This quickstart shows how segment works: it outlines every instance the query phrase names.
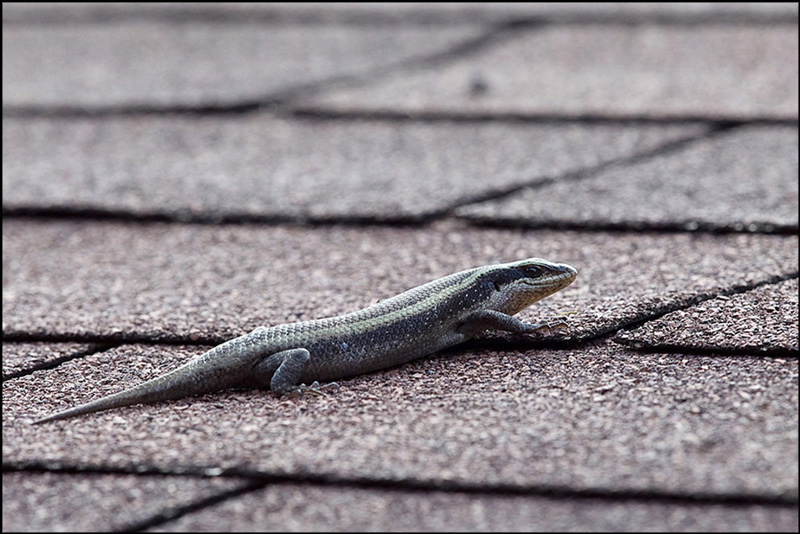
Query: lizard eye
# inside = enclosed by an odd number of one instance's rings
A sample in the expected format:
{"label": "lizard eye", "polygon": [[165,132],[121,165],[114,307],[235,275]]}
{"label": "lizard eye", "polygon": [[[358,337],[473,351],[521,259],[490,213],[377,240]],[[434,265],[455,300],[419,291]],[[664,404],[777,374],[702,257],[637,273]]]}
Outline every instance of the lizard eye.
{"label": "lizard eye", "polygon": [[542,274],[542,270],[540,267],[536,266],[530,266],[526,268],[526,272],[529,276],[536,277],[541,275]]}
{"label": "lizard eye", "polygon": [[493,285],[496,291],[500,291],[502,286],[501,285],[499,282],[495,281],[494,280]]}

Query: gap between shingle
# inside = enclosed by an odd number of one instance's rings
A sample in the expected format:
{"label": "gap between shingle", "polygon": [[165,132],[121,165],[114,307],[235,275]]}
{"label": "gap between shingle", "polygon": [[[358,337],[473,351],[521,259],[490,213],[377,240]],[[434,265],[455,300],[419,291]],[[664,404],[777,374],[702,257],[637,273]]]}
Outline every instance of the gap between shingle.
{"label": "gap between shingle", "polygon": [[642,502],[724,504],[796,505],[798,500],[796,495],[779,494],[775,495],[732,493],[685,493],[651,489],[647,490],[596,488],[577,489],[566,486],[534,485],[525,486],[509,484],[478,484],[449,480],[388,479],[301,472],[279,474],[244,468],[228,468],[189,466],[164,467],[140,465],[116,466],[82,463],[71,464],[55,462],[26,461],[22,462],[3,462],[3,472],[43,472],[73,474],[107,474],[161,476],[216,477],[220,476],[249,479],[255,486],[299,484],[345,488],[376,489],[428,493],[432,492],[561,498],[575,498],[611,501],[637,501]]}
{"label": "gap between shingle", "polygon": [[[623,330],[634,330],[649,322],[660,318],[670,313],[688,309],[708,300],[712,300],[721,296],[726,297],[743,294],[766,285],[774,285],[800,277],[798,270],[780,275],[774,275],[756,282],[731,286],[712,293],[706,293],[695,296],[680,304],[675,303],[664,306],[645,315],[632,319],[617,327],[608,329],[602,333],[598,333],[594,339],[609,338],[614,342],[620,345],[632,348],[641,349],[635,343],[631,343],[615,338],[618,331]],[[651,346],[652,350],[643,349],[643,352],[659,353],[664,352],[675,352],[688,354],[709,355],[714,354],[727,356],[738,355],[751,355],[767,357],[798,357],[798,351],[787,349],[779,349],[760,351],[756,352],[752,351],[733,349],[704,349],[665,345],[660,350],[658,346]],[[587,336],[586,341],[592,338]]]}
{"label": "gap between shingle", "polygon": [[[525,350],[542,349],[563,350],[584,348],[594,343],[612,338],[621,330],[631,330],[670,313],[687,309],[705,301],[714,299],[720,296],[731,296],[748,292],[766,285],[772,285],[800,277],[800,273],[795,271],[778,275],[774,275],[749,284],[734,285],[712,293],[704,293],[690,297],[684,301],[671,303],[600,330],[582,336],[569,339],[537,339],[509,340],[502,338],[476,338],[436,353],[445,354],[452,351],[477,350]],[[212,347],[227,341],[227,338],[217,337],[187,338],[179,336],[169,337],[149,337],[132,334],[96,335],[32,334],[23,332],[3,333],[3,342],[41,342],[60,343],[69,342],[98,343],[98,348],[61,358],[35,368],[14,373],[3,378],[3,380],[29,374],[36,370],[53,368],[66,361],[129,344],[161,345],[170,346],[179,345]],[[771,355],[768,351],[758,355]]]}
{"label": "gap between shingle", "polygon": [[135,12],[98,9],[90,12],[73,12],[65,10],[4,14],[3,25],[28,26],[62,26],[156,21],[175,24],[196,23],[213,23],[222,25],[251,24],[338,25],[371,26],[424,25],[436,26],[480,22],[499,22],[518,25],[556,24],[561,25],[583,25],[638,26],[642,24],[681,27],[732,25],[746,24],[771,26],[797,24],[798,16],[793,13],[765,11],[747,12],[716,12],[706,13],[690,11],[676,12],[610,12],[582,11],[578,12],[508,13],[501,17],[481,19],[484,9],[452,11],[435,11],[431,10],[398,12],[389,11],[329,10],[240,11],[206,6],[201,10],[191,9],[151,9],[143,3]]}
{"label": "gap between shingle", "polygon": [[231,499],[241,497],[248,494],[266,487],[269,483],[256,480],[249,480],[241,486],[212,495],[187,504],[160,511],[149,518],[132,523],[126,527],[119,530],[119,532],[141,532],[152,528],[157,527],[191,513],[196,512],[221,503]]}
{"label": "gap between shingle", "polygon": [[329,76],[321,80],[305,82],[264,95],[260,98],[244,100],[228,104],[209,103],[196,105],[139,105],[102,107],[98,106],[86,108],[77,106],[3,106],[4,118],[88,118],[155,114],[160,116],[168,113],[187,114],[202,116],[215,115],[241,115],[290,107],[293,100],[333,89],[354,88],[371,83],[380,78],[432,67],[478,53],[489,47],[516,36],[521,27],[528,31],[537,24],[497,23],[486,23],[478,33],[444,49],[408,58],[386,66],[377,66],[360,73]]}
{"label": "gap between shingle", "polygon": [[[31,374],[37,371],[52,369],[57,367],[66,362],[76,359],[104,352],[118,346],[118,343],[112,343],[107,342],[93,345],[84,350],[68,355],[56,358],[52,360],[44,362],[34,366],[9,373],[2,376],[2,382]],[[20,339],[14,340],[4,339],[3,342],[39,342],[44,340],[27,338],[29,339]]]}
{"label": "gap between shingle", "polygon": [[527,183],[492,192],[486,193],[456,202],[447,209],[446,214],[456,215],[456,209],[472,204],[503,199],[526,189],[539,189],[557,182],[577,182],[593,178],[601,172],[618,167],[624,167],[643,162],[677,152],[695,143],[709,139],[743,126],[743,123],[721,122],[710,122],[706,130],[696,134],[690,134],[675,140],[669,141],[651,149],[607,161],[594,166],[563,174],[533,179]]}

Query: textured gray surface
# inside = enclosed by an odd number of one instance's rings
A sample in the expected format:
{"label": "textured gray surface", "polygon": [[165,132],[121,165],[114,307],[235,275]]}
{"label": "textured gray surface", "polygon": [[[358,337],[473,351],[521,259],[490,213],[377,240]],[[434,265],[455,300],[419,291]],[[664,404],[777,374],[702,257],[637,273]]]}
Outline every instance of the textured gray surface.
{"label": "textured gray surface", "polygon": [[141,476],[105,474],[29,473],[16,472],[2,474],[3,501],[2,514],[4,532],[54,531],[59,532],[93,531],[108,532],[126,528],[132,524],[152,517],[246,485],[242,479],[231,478],[221,479],[172,476]]}
{"label": "textured gray surface", "polygon": [[28,22],[105,20],[114,17],[127,18],[159,16],[179,19],[200,16],[222,20],[237,20],[241,17],[258,18],[265,21],[311,20],[333,22],[343,21],[378,22],[387,20],[423,22],[423,23],[466,20],[502,21],[541,17],[557,20],[589,19],[610,20],[717,20],[728,17],[738,20],[785,22],[797,19],[797,3],[751,2],[725,3],[584,3],[544,2],[540,3],[480,2],[426,3],[281,2],[259,3],[159,3],[105,3],[101,2],[65,4],[41,3],[9,3],[3,6],[3,22]]}
{"label": "textured gray surface", "polygon": [[[455,530],[678,530],[798,531],[797,167],[797,3],[493,4],[8,4],[3,5],[4,64],[3,177],[3,368],[18,370],[3,381],[4,529],[25,530],[215,530]],[[128,408],[48,425],[27,424],[38,416],[136,384],[254,326],[348,312],[460,268],[535,255],[573,264],[581,271],[575,284],[521,314],[530,321],[568,313],[572,330],[539,337],[490,335],[430,359],[348,380],[331,396],[279,400],[267,391],[241,390]],[[531,230],[533,207],[574,230]],[[636,326],[643,351],[611,341],[618,329]],[[619,232],[619,206],[640,219],[632,231]],[[455,208],[489,199],[469,219],[453,217]],[[85,340],[117,342],[121,346],[76,349]],[[316,224],[276,224],[285,218]]]}
{"label": "textured gray surface", "polygon": [[754,498],[796,499],[798,481],[797,360],[637,354],[607,341],[586,350],[460,351],[340,382],[341,388],[327,397],[279,398],[261,390],[233,391],[141,407],[132,407],[45,425],[29,425],[31,418],[76,401],[124,388],[175,366],[200,350],[153,346],[125,346],[65,363],[57,369],[34,373],[3,384],[3,461],[94,465],[130,469],[137,464],[167,470],[204,466],[300,476],[308,475],[386,481],[454,482],[480,488],[495,485],[526,488],[562,488],[608,492],[649,492],[708,496],[748,495]]}
{"label": "textured gray surface", "polygon": [[540,531],[607,531],[612,532],[671,531],[796,531],[798,515],[796,510],[755,505],[725,505],[658,503],[549,498],[522,496],[509,496],[392,490],[320,487],[300,485],[280,485],[255,492],[235,501],[228,501],[156,528],[151,531],[210,531],[221,525],[235,531],[285,530],[290,531],[503,531],[533,532]]}
{"label": "textured gray surface", "polygon": [[386,28],[319,26],[266,26],[244,22],[231,26],[200,22],[177,24],[129,21],[123,24],[54,25],[43,31],[38,26],[12,25],[3,28],[3,109],[40,107],[94,109],[133,107],[153,108],[199,106],[220,106],[257,101],[267,101],[290,89],[338,77],[360,74],[412,59],[438,54],[480,35],[480,29],[474,26],[437,28],[411,27]]}
{"label": "textured gray surface", "polygon": [[609,331],[668,307],[685,304],[698,295],[712,295],[732,286],[752,284],[798,271],[797,236],[580,233],[543,231],[478,230],[447,224],[421,232],[413,228],[275,227],[234,226],[222,227],[164,224],[131,224],[93,221],[79,222],[39,222],[19,220],[3,224],[3,307],[5,336],[21,333],[78,337],[102,336],[120,339],[224,340],[259,326],[330,316],[354,310],[433,279],[474,266],[535,256],[572,265],[580,272],[574,284],[523,312],[522,317],[541,318],[571,312],[572,336],[583,337]]}
{"label": "textured gray surface", "polygon": [[718,349],[740,353],[782,351],[798,351],[798,280],[796,278],[785,282],[760,287],[748,292],[725,298],[710,300],[684,310],[677,311],[647,323],[634,330],[621,332],[615,339],[624,343],[646,348],[664,348],[712,351]]}
{"label": "textured gray surface", "polygon": [[735,129],[629,165],[622,165],[591,175],[580,181],[565,181],[534,189],[526,189],[502,199],[465,206],[456,213],[473,221],[497,224],[503,222],[535,226],[567,224],[580,227],[606,226],[695,229],[699,227],[762,230],[798,229],[798,127],[751,126]]}
{"label": "textured gray surface", "polygon": [[[775,118],[798,119],[798,26],[755,27],[749,26],[712,26],[699,31],[694,27],[571,25],[528,30],[513,38],[439,68],[387,77],[363,87],[334,90],[304,101],[299,107],[310,110],[406,113],[433,113],[509,115],[637,117]],[[474,91],[477,80],[484,90]]]}
{"label": "textured gray surface", "polygon": [[345,219],[364,217],[376,219],[418,218],[445,210],[457,203],[656,149],[664,144],[703,133],[703,126],[526,125],[504,124],[421,124],[368,121],[341,122],[280,120],[264,114],[245,118],[147,118],[3,120],[3,207],[96,209],[117,213],[211,218],[218,217]]}
{"label": "textured gray surface", "polygon": [[3,377],[9,375],[40,368],[44,366],[55,365],[61,360],[79,355],[91,351],[96,345],[77,343],[10,343],[4,342],[2,346],[2,371]]}

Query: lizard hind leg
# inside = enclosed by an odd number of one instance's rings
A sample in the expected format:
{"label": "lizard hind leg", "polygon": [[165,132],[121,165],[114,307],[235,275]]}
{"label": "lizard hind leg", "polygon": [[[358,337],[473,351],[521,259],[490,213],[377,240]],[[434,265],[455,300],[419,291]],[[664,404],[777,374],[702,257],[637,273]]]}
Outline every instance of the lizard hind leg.
{"label": "lizard hind leg", "polygon": [[252,380],[258,385],[263,387],[267,384],[274,393],[280,396],[288,394],[295,395],[307,392],[317,394],[323,394],[323,390],[330,386],[339,387],[334,383],[322,386],[316,381],[309,386],[299,383],[311,355],[306,348],[294,348],[272,354],[255,365],[252,370]]}

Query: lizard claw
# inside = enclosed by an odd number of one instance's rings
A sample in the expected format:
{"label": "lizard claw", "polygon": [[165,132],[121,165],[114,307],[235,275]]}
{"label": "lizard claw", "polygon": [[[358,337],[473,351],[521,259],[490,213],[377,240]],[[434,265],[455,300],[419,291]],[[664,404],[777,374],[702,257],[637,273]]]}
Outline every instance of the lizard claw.
{"label": "lizard claw", "polygon": [[540,332],[544,330],[550,332],[555,329],[563,329],[569,332],[569,325],[567,321],[567,317],[563,316],[559,316],[552,320],[536,324],[532,326],[531,332]]}
{"label": "lizard claw", "polygon": [[558,329],[563,329],[569,331],[570,327],[566,317],[556,317],[552,322],[545,323],[549,330]]}
{"label": "lizard claw", "polygon": [[301,384],[288,395],[293,398],[307,394],[312,394],[320,396],[323,396],[327,394],[326,390],[334,388],[338,390],[340,387],[338,383],[332,382],[321,385],[318,381],[314,381],[309,385]]}

